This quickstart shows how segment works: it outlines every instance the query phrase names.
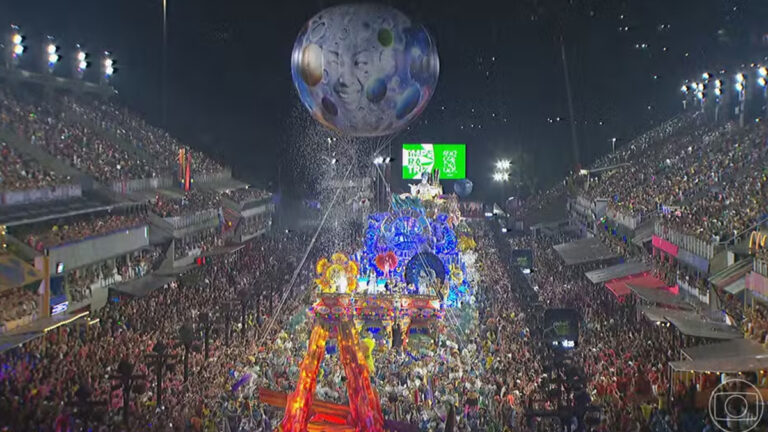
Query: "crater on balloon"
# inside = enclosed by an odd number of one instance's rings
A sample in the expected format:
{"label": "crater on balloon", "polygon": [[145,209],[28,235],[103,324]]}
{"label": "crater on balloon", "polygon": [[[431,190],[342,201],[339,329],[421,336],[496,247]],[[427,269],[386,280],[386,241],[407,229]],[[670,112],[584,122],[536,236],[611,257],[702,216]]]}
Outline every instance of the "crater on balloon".
{"label": "crater on balloon", "polygon": [[386,81],[382,78],[378,78],[370,80],[366,87],[366,97],[370,102],[374,103],[378,103],[382,101],[385,97],[387,93],[387,85]]}
{"label": "crater on balloon", "polygon": [[322,106],[324,111],[328,114],[334,117],[338,115],[339,112],[337,107],[333,101],[327,97],[323,97],[321,103]]}
{"label": "crater on balloon", "polygon": [[393,44],[394,38],[393,34],[391,30],[387,28],[383,28],[379,30],[377,37],[380,44],[384,47],[389,47]]}
{"label": "crater on balloon", "polygon": [[300,73],[303,81],[312,88],[321,82],[323,78],[323,53],[321,48],[315,44],[308,44],[302,51],[300,59]]}

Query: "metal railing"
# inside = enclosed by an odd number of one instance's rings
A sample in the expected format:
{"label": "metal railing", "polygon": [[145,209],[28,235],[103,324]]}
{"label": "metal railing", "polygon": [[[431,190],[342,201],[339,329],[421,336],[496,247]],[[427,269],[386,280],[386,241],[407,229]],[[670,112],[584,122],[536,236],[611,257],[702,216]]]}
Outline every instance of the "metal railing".
{"label": "metal railing", "polygon": [[691,235],[682,233],[675,229],[665,225],[662,221],[657,220],[654,224],[654,233],[658,236],[676,245],[685,249],[690,252],[710,260],[714,257],[716,247],[720,243],[706,241]]}
{"label": "metal railing", "polygon": [[82,187],[78,184],[66,184],[40,188],[20,190],[11,190],[0,193],[0,205],[15,205],[45,202],[63,199],[77,198],[82,196]]}
{"label": "metal railing", "polygon": [[179,230],[195,226],[208,224],[213,220],[219,221],[218,220],[220,209],[208,209],[193,214],[181,216],[167,217],[163,218],[163,220],[170,224],[175,230]]}
{"label": "metal railing", "polygon": [[755,257],[753,261],[753,271],[767,278],[768,278],[768,258],[762,256],[759,257]]}
{"label": "metal railing", "polygon": [[130,193],[156,189],[161,188],[169,188],[173,186],[173,178],[165,176],[161,177],[140,179],[117,181],[112,182],[111,187],[112,191],[119,194],[128,194]]}

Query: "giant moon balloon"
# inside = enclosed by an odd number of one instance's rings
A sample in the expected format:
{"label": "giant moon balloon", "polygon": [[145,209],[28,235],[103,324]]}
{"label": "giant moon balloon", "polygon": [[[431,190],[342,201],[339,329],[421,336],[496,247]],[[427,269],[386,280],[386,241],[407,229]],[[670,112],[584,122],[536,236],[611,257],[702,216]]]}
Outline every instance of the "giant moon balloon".
{"label": "giant moon balloon", "polygon": [[328,127],[348,136],[380,136],[392,134],[404,128],[422,113],[436,89],[439,72],[439,60],[434,40],[424,27],[414,23],[400,11],[384,5],[372,4],[348,4],[325,9],[310,19],[301,30],[293,48],[291,64],[293,80],[301,100],[316,120]]}

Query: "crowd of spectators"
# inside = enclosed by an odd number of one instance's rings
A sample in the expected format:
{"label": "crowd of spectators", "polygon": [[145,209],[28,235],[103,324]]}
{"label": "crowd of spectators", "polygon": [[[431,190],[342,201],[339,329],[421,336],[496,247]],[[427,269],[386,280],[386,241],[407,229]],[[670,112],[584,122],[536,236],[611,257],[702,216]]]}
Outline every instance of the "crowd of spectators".
{"label": "crowd of spectators", "polygon": [[702,115],[684,115],[671,120],[598,161],[596,167],[610,166],[625,163],[629,165],[608,171],[584,183],[581,193],[591,199],[609,198],[609,208],[627,215],[644,217],[659,213],[666,224],[683,234],[691,235],[706,241],[722,241],[739,234],[768,215],[765,205],[767,192],[765,167],[768,160],[768,129],[762,121],[740,128],[732,122],[719,126],[706,125]]}
{"label": "crowd of spectators", "polygon": [[60,220],[53,223],[48,222],[28,225],[22,225],[9,230],[12,234],[32,248],[38,251],[42,251],[46,248],[101,235],[109,234],[119,230],[139,226],[146,223],[146,214],[142,211],[134,211],[130,212],[112,212],[101,214],[86,214]]}
{"label": "crowd of spectators", "polygon": [[[176,174],[180,148],[190,155],[194,173],[209,174],[223,171],[223,167],[204,154],[190,149],[162,130],[147,123],[126,109],[109,102],[90,100],[86,97],[67,96],[61,100],[48,99],[32,90],[27,90],[14,87],[0,88],[0,128],[15,134],[21,139],[38,147],[75,168],[93,176],[96,180],[107,183],[115,181],[157,177]],[[56,177],[33,161],[8,151],[3,145],[2,157],[4,162],[0,174],[10,186],[1,186],[5,189],[37,187],[55,184]],[[139,153],[126,149],[124,145],[133,145],[146,152],[146,157],[141,157]]]}
{"label": "crowd of spectators", "polygon": [[633,297],[628,297],[623,303],[601,285],[594,285],[584,276],[584,272],[592,268],[584,266],[564,266],[552,247],[558,240],[542,238],[525,238],[515,241],[513,248],[533,248],[535,260],[533,279],[538,289],[539,299],[545,308],[575,308],[582,317],[580,348],[573,353],[589,378],[587,389],[593,402],[597,403],[603,410],[603,420],[606,430],[638,431],[649,422],[653,408],[664,408],[667,385],[666,377],[667,363],[677,355],[677,349],[681,347],[679,340],[675,338],[671,328],[658,325],[644,318],[637,318]]}
{"label": "crowd of spectators", "polygon": [[5,89],[0,97],[5,127],[15,131],[18,137],[33,145],[38,146],[50,154],[75,168],[93,176],[96,180],[108,183],[117,180],[155,177],[159,174],[157,167],[152,161],[138,158],[124,150],[120,145],[103,136],[85,124],[72,119],[67,107],[57,106],[55,102],[31,95]]}
{"label": "crowd of spectators", "polygon": [[163,194],[157,194],[154,200],[152,211],[162,217],[170,217],[179,216],[183,214],[191,214],[205,210],[216,209],[220,207],[220,196],[214,193],[204,192],[196,189],[192,189],[181,196],[183,197],[178,198]]}
{"label": "crowd of spectators", "polygon": [[228,191],[221,195],[237,203],[242,203],[250,201],[258,201],[268,197],[272,194],[266,190],[250,187]]}
{"label": "crowd of spectators", "polygon": [[23,288],[17,288],[0,293],[0,335],[17,327],[28,323],[35,319],[38,313],[38,296],[36,292]]}
{"label": "crowd of spectators", "polygon": [[67,102],[77,114],[93,122],[103,129],[108,130],[146,152],[160,164],[173,172],[173,168],[176,164],[179,157],[179,150],[184,149],[191,157],[195,172],[204,173],[214,173],[222,171],[223,167],[204,154],[190,149],[171,136],[164,130],[149,124],[126,108],[101,100],[92,100],[68,98]]}
{"label": "crowd of spectators", "polygon": [[[41,188],[46,187],[55,186],[66,180],[65,178],[58,178],[55,172],[46,169],[35,160],[21,155],[5,142],[0,140],[0,191],[10,191]],[[0,129],[5,129],[7,125],[4,112],[0,114]]]}
{"label": "crowd of spectators", "polygon": [[76,269],[68,273],[66,277],[66,286],[70,301],[78,303],[92,297],[93,288],[105,288],[120,282],[125,282],[140,278],[155,270],[163,258],[162,247],[156,246],[149,249],[144,249],[128,255],[119,257],[94,266]]}
{"label": "crowd of spectators", "polygon": [[216,247],[220,247],[224,245],[224,240],[221,234],[221,228],[215,227],[206,230],[198,231],[183,238],[174,239],[175,260],[189,255],[194,252],[201,254]]}
{"label": "crowd of spectators", "polygon": [[272,214],[269,212],[264,212],[254,216],[242,219],[240,223],[241,225],[241,232],[244,236],[255,234],[261,231],[269,229],[272,222]]}
{"label": "crowd of spectators", "polygon": [[[199,268],[143,298],[122,299],[93,314],[93,325],[64,327],[0,355],[0,425],[10,430],[50,431],[59,430],[77,430],[83,416],[75,409],[78,389],[89,388],[92,400],[105,402],[107,415],[89,417],[89,426],[98,431],[169,430],[221,430],[222,403],[227,403],[234,381],[254,362],[253,353],[264,351],[277,332],[258,335],[271,312],[267,304],[276,306],[282,297],[282,287],[293,268],[280,263],[294,263],[306,239],[286,234],[278,238],[261,238],[236,254]],[[122,358],[136,366],[136,373],[144,374],[147,392],[134,393],[130,402],[131,423],[125,427],[121,417],[123,401],[120,391],[111,387],[119,382],[109,378]],[[196,339],[201,337],[200,315],[207,312],[216,328],[210,342],[208,361],[200,349],[193,348],[189,361],[189,378],[183,382],[183,347],[177,342],[181,325],[192,325]],[[177,368],[164,371],[163,408],[158,410],[154,375],[149,368],[146,356],[158,342],[163,342],[177,357]],[[229,312],[228,301],[239,303],[249,297],[245,329],[240,326],[239,305]],[[230,314],[233,344],[225,346],[225,314]],[[304,296],[291,296],[285,305],[287,311],[295,311]],[[285,323],[281,317],[274,328],[281,328]],[[196,347],[203,345],[198,339]]]}

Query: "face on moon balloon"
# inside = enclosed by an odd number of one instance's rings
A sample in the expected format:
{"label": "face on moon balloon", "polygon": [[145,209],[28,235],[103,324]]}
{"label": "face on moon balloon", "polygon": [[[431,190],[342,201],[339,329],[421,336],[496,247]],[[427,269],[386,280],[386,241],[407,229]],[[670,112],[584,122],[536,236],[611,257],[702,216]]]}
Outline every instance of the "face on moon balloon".
{"label": "face on moon balloon", "polygon": [[328,8],[311,18],[301,31],[294,45],[292,56],[292,77],[302,102],[308,108],[315,119],[330,128],[351,136],[379,136],[391,134],[403,128],[424,110],[436,87],[439,71],[439,61],[434,41],[424,27],[412,23],[407,16],[388,6],[372,4],[351,4]]}

